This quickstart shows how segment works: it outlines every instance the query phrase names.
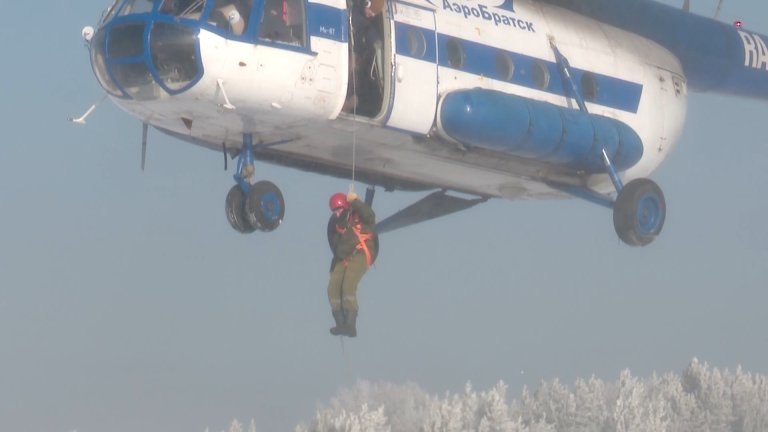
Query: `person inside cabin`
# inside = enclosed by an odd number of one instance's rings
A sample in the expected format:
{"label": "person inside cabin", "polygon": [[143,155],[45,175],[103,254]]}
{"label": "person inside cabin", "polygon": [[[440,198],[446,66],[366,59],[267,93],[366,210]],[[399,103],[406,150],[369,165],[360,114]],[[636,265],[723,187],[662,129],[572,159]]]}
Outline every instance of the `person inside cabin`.
{"label": "person inside cabin", "polygon": [[382,13],[387,0],[348,0],[348,8],[350,12],[351,31],[350,70],[350,83],[346,100],[343,110],[347,112],[354,112],[366,116],[374,116],[379,111],[382,94],[381,84],[382,52],[383,47],[381,22],[375,19]]}
{"label": "person inside cabin", "polygon": [[252,0],[216,0],[210,19],[213,24],[237,36],[244,34],[246,29],[252,6]]}
{"label": "person inside cabin", "polygon": [[261,38],[293,45],[301,45],[303,37],[302,25],[303,17],[298,0],[266,0],[259,33]]}
{"label": "person inside cabin", "polygon": [[356,324],[358,313],[357,290],[360,281],[375,259],[377,251],[375,237],[375,214],[369,205],[358,199],[358,195],[351,191],[349,194],[337,193],[331,196],[329,203],[330,208],[333,213],[333,229],[329,228],[329,240],[333,254],[327,291],[335,326],[329,329],[332,335],[356,337],[357,333]]}

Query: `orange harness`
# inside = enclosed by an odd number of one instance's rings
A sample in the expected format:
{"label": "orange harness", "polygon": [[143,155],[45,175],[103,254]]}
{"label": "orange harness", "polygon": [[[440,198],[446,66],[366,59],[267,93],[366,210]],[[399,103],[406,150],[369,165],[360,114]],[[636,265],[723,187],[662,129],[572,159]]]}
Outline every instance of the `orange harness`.
{"label": "orange harness", "polygon": [[362,233],[359,225],[355,225],[357,226],[352,227],[353,231],[357,237],[359,241],[358,245],[356,247],[357,250],[361,250],[365,253],[367,265],[369,268],[373,262],[373,258],[371,253],[367,245],[366,241],[372,239],[373,237],[372,233]]}
{"label": "orange harness", "polygon": [[[362,233],[362,226],[359,222],[357,215],[353,213],[347,219],[348,222],[355,221],[348,226],[352,228],[352,232],[357,236],[358,243],[355,247],[355,251],[362,250],[365,255],[365,260],[369,268],[373,263],[373,255],[365,242],[373,238],[373,233]],[[336,224],[336,232],[343,235],[346,230],[347,229]],[[344,265],[349,264],[346,259]]]}
{"label": "orange harness", "polygon": [[[353,232],[356,236],[358,238],[359,242],[356,247],[356,250],[362,250],[366,257],[367,266],[370,267],[373,263],[373,257],[371,252],[366,242],[374,237],[372,233],[362,233],[361,227],[360,223],[351,227]],[[339,233],[342,234],[347,230],[337,225],[335,230]]]}

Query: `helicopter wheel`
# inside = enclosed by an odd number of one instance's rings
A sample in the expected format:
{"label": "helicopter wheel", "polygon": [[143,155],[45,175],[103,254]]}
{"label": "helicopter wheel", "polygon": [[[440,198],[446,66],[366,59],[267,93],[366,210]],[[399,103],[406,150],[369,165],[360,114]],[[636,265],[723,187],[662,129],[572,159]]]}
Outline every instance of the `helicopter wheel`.
{"label": "helicopter wheel", "polygon": [[237,231],[246,234],[251,233],[256,230],[253,225],[249,223],[245,211],[245,196],[239,185],[234,185],[227,195],[225,202],[225,209],[228,221],[233,228]]}
{"label": "helicopter wheel", "polygon": [[271,182],[267,181],[260,181],[252,185],[248,195],[245,201],[244,212],[248,222],[252,226],[263,231],[271,231],[277,228],[282,222],[285,212],[285,202],[282,194],[279,188]]}
{"label": "helicopter wheel", "polygon": [[632,246],[645,246],[654,240],[661,231],[665,220],[666,208],[664,196],[659,186],[651,180],[646,178],[640,178],[631,181],[625,185],[619,193],[615,202],[613,216],[615,230],[621,240],[625,243]]}

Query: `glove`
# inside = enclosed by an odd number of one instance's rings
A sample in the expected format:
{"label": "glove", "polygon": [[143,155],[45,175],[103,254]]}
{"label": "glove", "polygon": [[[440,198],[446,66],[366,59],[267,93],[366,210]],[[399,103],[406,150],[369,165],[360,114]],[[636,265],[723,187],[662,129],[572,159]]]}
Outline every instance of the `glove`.
{"label": "glove", "polygon": [[358,196],[354,191],[350,191],[347,195],[347,201],[350,202],[358,199]]}

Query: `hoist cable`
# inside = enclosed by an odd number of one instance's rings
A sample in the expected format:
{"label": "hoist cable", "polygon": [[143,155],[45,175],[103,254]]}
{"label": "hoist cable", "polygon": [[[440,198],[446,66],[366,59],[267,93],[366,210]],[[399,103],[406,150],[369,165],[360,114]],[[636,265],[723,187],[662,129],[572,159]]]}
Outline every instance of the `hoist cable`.
{"label": "hoist cable", "polygon": [[356,85],[357,83],[357,59],[355,33],[352,16],[352,11],[350,11],[349,18],[349,22],[351,50],[350,49],[351,54],[350,59],[352,64],[350,66],[352,73],[352,102],[353,108],[352,112],[353,116],[352,135],[352,156],[351,179],[351,183],[348,191],[353,192],[356,179],[356,146],[357,136],[356,132],[357,126],[357,112],[358,98]]}

